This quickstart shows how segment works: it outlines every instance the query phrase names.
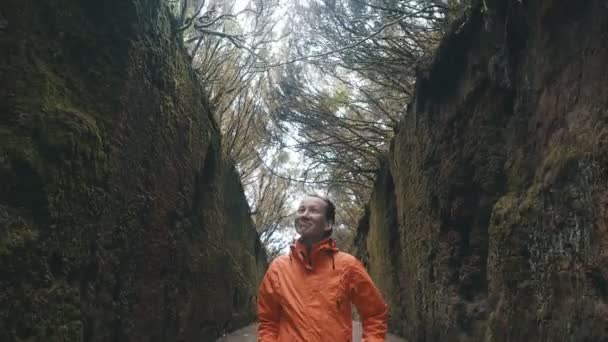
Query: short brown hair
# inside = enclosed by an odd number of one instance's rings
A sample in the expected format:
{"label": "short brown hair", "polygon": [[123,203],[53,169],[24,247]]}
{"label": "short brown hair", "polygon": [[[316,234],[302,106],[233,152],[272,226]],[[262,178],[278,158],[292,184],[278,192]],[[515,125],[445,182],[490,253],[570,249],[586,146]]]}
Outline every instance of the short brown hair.
{"label": "short brown hair", "polygon": [[330,224],[334,224],[335,222],[335,216],[336,208],[333,202],[326,197],[316,194],[308,194],[305,196],[318,198],[322,200],[326,203],[326,211],[325,215],[326,219]]}

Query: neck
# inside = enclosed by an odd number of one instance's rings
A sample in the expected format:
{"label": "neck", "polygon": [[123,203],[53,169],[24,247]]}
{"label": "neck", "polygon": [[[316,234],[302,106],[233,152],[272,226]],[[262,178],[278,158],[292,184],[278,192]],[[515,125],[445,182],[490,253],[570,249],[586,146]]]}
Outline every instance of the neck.
{"label": "neck", "polygon": [[310,237],[304,238],[304,237],[300,239],[301,243],[303,244],[309,249],[316,243],[324,239],[324,237],[322,236],[320,237]]}
{"label": "neck", "polygon": [[324,235],[313,237],[302,237],[300,238],[300,242],[306,246],[309,251],[313,244],[315,244],[331,236],[331,232],[327,232],[323,234]]}

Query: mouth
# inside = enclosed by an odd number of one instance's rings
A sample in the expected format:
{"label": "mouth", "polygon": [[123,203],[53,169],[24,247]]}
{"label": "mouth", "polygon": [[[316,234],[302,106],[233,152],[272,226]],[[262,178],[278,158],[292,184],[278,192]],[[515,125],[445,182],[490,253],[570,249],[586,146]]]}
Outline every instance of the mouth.
{"label": "mouth", "polygon": [[308,221],[297,220],[295,226],[296,224],[296,228],[298,231],[303,230],[304,230],[311,227],[312,226],[312,222]]}

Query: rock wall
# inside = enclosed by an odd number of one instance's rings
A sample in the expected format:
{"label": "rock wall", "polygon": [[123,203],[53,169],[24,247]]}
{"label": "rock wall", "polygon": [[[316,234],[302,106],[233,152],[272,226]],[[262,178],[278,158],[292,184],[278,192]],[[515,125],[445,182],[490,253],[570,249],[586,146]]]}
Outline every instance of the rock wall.
{"label": "rock wall", "polygon": [[357,236],[358,251],[391,304],[391,327],[410,341],[608,341],[608,63],[608,8],[605,1],[485,1],[476,1],[467,16],[455,25],[441,44],[433,60],[419,72],[415,98],[408,108],[379,178]]}
{"label": "rock wall", "polygon": [[235,168],[220,155],[220,136],[184,49],[172,33],[172,20],[162,1],[122,0],[86,1],[64,0],[48,1],[6,0],[0,6],[0,341],[212,341],[222,332],[254,321],[254,299],[257,283],[265,266],[265,257],[249,215],[249,210]]}

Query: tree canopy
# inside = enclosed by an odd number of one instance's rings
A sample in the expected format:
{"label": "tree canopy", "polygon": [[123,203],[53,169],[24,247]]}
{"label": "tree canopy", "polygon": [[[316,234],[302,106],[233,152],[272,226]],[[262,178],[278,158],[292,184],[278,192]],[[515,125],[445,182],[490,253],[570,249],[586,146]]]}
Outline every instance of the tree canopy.
{"label": "tree canopy", "polygon": [[275,254],[282,248],[280,238],[291,225],[292,204],[298,193],[320,191],[338,201],[337,228],[351,231],[340,236],[351,236],[373,184],[382,156],[386,151],[413,92],[416,66],[431,55],[450,22],[466,8],[466,2],[426,0],[407,1],[357,0],[231,0],[168,0],[176,16],[175,33],[182,37],[192,57],[192,64],[206,89],[223,137],[223,153],[235,161],[252,208],[252,215],[264,244]]}

